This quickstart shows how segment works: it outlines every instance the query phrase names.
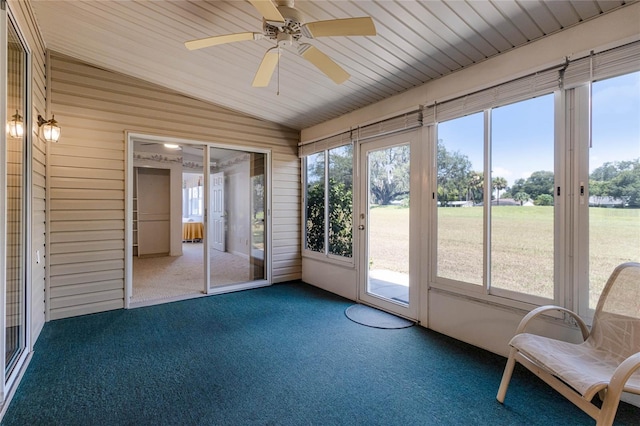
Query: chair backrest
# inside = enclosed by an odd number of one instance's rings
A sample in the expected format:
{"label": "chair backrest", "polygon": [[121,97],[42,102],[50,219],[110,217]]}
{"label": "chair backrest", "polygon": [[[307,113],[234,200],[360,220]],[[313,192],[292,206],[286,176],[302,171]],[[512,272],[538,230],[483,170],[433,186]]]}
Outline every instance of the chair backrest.
{"label": "chair backrest", "polygon": [[595,347],[606,350],[620,359],[624,359],[635,353],[640,352],[640,263],[629,262],[620,265],[615,269],[607,282],[598,302],[595,313],[589,341]]}

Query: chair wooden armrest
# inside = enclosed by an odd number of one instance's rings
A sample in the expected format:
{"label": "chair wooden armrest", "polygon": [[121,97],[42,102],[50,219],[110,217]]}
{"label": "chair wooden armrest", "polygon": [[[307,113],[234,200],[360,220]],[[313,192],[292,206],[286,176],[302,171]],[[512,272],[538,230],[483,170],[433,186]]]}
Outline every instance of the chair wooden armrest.
{"label": "chair wooden armrest", "polygon": [[608,425],[613,422],[618,406],[621,395],[628,380],[634,372],[640,368],[640,352],[628,357],[617,367],[607,388],[601,410],[600,418],[598,419],[597,426],[604,425]]}
{"label": "chair wooden armrest", "polygon": [[559,311],[568,315],[575,319],[576,322],[580,328],[583,339],[586,340],[590,333],[589,329],[583,319],[571,310],[555,305],[546,305],[534,309],[523,317],[516,330],[516,335],[524,332],[531,321],[542,314],[551,311]]}

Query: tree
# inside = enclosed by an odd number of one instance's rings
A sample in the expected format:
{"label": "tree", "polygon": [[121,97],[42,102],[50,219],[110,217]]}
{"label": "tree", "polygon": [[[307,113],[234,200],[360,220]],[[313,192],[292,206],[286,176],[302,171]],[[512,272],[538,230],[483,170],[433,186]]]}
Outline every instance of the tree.
{"label": "tree", "polygon": [[554,202],[553,196],[549,194],[540,194],[534,201],[534,205],[539,206],[549,206],[553,205],[553,200]]}
{"label": "tree", "polygon": [[640,158],[635,160],[614,162],[607,162],[597,168],[590,174],[589,187],[589,195],[597,198],[610,197],[619,199],[624,206],[635,207],[640,207]]}
{"label": "tree", "polygon": [[470,199],[474,204],[478,202],[483,200],[484,188],[484,175],[482,172],[470,171],[468,179],[468,200]]}
{"label": "tree", "polygon": [[631,207],[640,207],[640,163],[636,163],[632,169],[620,172],[616,177],[609,182],[609,190],[610,196],[623,200],[623,205]]}
{"label": "tree", "polygon": [[392,202],[409,194],[409,156],[410,154],[408,145],[404,145],[373,152],[369,154],[370,191],[376,203],[382,205],[388,205]]}
{"label": "tree", "polygon": [[500,191],[506,188],[507,186],[507,182],[505,178],[501,177],[494,177],[492,181],[492,186],[495,190],[496,188],[496,193],[497,205],[499,205],[499,197]]}
{"label": "tree", "polygon": [[526,193],[525,188],[525,183],[526,183],[525,179],[519,178],[520,179],[516,179],[511,187],[509,192],[512,194],[516,194],[520,192]]}
{"label": "tree", "polygon": [[329,181],[329,244],[328,251],[330,254],[347,257],[352,257],[353,223],[353,196],[351,186],[341,182],[335,182],[332,178]]}
{"label": "tree", "polygon": [[[328,249],[331,254],[348,257],[352,257],[352,239],[353,197],[351,188],[343,182],[337,182],[330,177],[328,186],[329,194],[329,223],[328,228],[329,245]],[[308,188],[307,195],[306,234],[306,247],[310,250],[318,252],[324,252],[325,232],[325,218],[324,187],[323,183],[316,183]]]}
{"label": "tree", "polygon": [[553,197],[554,189],[554,173],[550,171],[537,171],[532,173],[530,177],[526,181],[524,188],[524,191],[528,193],[534,199],[541,195],[546,194]]}
{"label": "tree", "polygon": [[320,182],[310,185],[307,189],[306,222],[305,226],[306,230],[306,248],[313,251],[320,252],[324,252],[324,231],[325,233],[324,223],[325,217],[324,182]]}
{"label": "tree", "polygon": [[528,201],[530,198],[529,194],[528,194],[525,192],[524,192],[521,191],[514,194],[513,198],[515,201],[519,201],[521,206],[522,206],[524,202]]}
{"label": "tree", "polygon": [[439,140],[437,147],[437,174],[438,198],[442,205],[446,206],[448,202],[458,200],[463,196],[468,193],[469,185],[469,179],[471,175],[471,169],[472,165],[467,156],[457,151],[453,152],[447,151],[442,140]]}

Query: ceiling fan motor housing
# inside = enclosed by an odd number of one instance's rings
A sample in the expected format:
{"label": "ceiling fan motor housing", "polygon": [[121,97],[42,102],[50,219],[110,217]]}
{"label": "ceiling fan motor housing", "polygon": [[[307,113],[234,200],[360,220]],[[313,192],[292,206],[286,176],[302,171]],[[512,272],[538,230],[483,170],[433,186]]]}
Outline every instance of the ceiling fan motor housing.
{"label": "ceiling fan motor housing", "polygon": [[278,6],[278,10],[285,20],[284,23],[268,21],[263,19],[263,32],[266,37],[278,41],[283,40],[283,36],[279,37],[279,34],[285,34],[289,36],[284,38],[294,41],[298,41],[302,37],[301,27],[304,21],[301,13],[292,7],[283,5]]}

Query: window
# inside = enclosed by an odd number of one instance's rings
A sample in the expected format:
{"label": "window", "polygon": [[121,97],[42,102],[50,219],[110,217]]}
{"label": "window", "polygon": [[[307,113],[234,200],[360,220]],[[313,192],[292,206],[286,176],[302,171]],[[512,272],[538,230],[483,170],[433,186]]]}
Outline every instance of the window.
{"label": "window", "polygon": [[621,263],[629,261],[640,262],[640,72],[636,72],[596,82],[592,86],[592,140],[588,150],[588,258],[589,308],[594,309],[603,287],[614,268]]}
{"label": "window", "polygon": [[325,161],[325,152],[309,155],[306,159],[306,169],[305,180],[306,184],[305,197],[306,204],[305,209],[305,229],[306,233],[305,237],[305,249],[317,252],[323,253],[325,248]]}
{"label": "window", "polygon": [[484,126],[483,113],[478,113],[438,124],[437,161],[437,273],[439,277],[481,285],[483,284],[483,241],[484,143]]}
{"label": "window", "polygon": [[346,145],[328,151],[329,166],[328,173],[328,213],[329,221],[328,238],[329,242],[328,253],[334,255],[352,258],[353,216],[353,145]]}
{"label": "window", "polygon": [[188,217],[199,216],[203,216],[203,189],[202,176],[190,173],[184,173],[183,190],[183,215]]}
{"label": "window", "polygon": [[305,239],[304,248],[310,251],[343,258],[352,258],[353,254],[353,148],[352,143],[333,148],[305,157]]}
{"label": "window", "polygon": [[437,124],[436,171],[436,272],[437,279],[450,280],[484,289],[490,294],[526,300],[531,296],[538,299],[555,300],[555,216],[554,209],[555,143],[554,94],[548,94],[442,122]]}

